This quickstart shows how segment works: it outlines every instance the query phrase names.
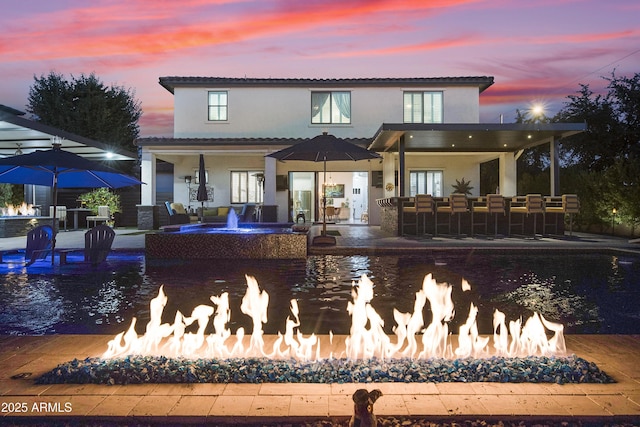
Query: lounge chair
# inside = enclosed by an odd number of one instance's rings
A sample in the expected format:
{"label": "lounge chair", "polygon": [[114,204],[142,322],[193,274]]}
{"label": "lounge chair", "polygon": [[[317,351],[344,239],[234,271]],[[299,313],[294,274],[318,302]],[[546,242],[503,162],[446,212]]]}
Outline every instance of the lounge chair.
{"label": "lounge chair", "polygon": [[457,237],[461,237],[461,214],[468,211],[466,194],[456,193],[452,193],[449,198],[439,202],[436,202],[435,232],[437,237],[439,225],[444,225],[438,223],[438,214],[443,213],[448,214],[448,234],[451,234],[451,217],[456,214],[457,218]]}
{"label": "lounge chair", "polygon": [[107,206],[98,206],[98,213],[97,215],[89,216],[86,217],[87,224],[87,228],[89,228],[90,222],[93,222],[94,226],[99,222],[106,222],[110,220],[110,216],[109,207]]}
{"label": "lounge chair", "polygon": [[434,215],[435,213],[435,204],[432,196],[427,194],[419,194],[414,197],[413,202],[404,202],[402,212],[403,212],[402,223],[402,233],[404,236],[404,229],[409,223],[405,222],[405,213],[414,215],[415,219],[415,233],[417,237],[420,233],[419,220],[421,214],[423,216],[422,227],[422,234],[426,235],[426,218],[427,214]]}
{"label": "lounge chair", "polygon": [[168,212],[170,225],[179,224],[190,224],[190,217],[187,213],[182,203],[171,203],[166,200],[165,205]]}
{"label": "lounge chair", "polygon": [[27,240],[25,252],[25,264],[28,266],[40,259],[45,259],[48,254],[51,253],[52,240],[53,236],[53,230],[51,226],[46,225],[42,225],[30,230],[27,234]]}

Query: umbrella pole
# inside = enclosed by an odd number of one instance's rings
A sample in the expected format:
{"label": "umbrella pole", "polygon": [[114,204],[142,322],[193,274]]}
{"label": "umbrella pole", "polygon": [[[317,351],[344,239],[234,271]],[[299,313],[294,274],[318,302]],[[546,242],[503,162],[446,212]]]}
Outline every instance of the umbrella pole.
{"label": "umbrella pole", "polygon": [[53,211],[52,216],[53,220],[52,227],[53,232],[52,233],[51,258],[51,265],[53,266],[55,262],[55,251],[57,231],[57,180],[58,178],[57,173],[54,173],[53,192]]}
{"label": "umbrella pole", "polygon": [[331,236],[327,236],[326,229],[326,166],[326,155],[324,161],[324,172],[322,188],[323,218],[323,228],[320,236],[315,236],[313,240],[313,244],[324,245],[335,245],[336,241],[335,237]]}
{"label": "umbrella pole", "polygon": [[322,235],[326,237],[326,208],[327,210],[326,201],[326,158],[325,158],[324,162],[323,179],[322,192],[323,210],[323,226]]}

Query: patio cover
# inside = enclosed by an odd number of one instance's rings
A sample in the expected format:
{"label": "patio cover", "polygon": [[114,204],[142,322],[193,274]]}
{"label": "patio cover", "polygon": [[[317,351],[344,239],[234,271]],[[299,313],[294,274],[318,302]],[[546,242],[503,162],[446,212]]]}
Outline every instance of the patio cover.
{"label": "patio cover", "polygon": [[61,138],[62,149],[93,160],[136,160],[137,154],[115,147],[43,124],[20,116],[25,113],[0,104],[0,157],[14,156],[18,148],[25,154],[40,150],[47,150],[52,148],[52,138],[57,137]]}
{"label": "patio cover", "polygon": [[443,152],[447,153],[464,152],[514,152],[548,142],[552,139],[558,139],[563,138],[586,131],[587,127],[586,123],[539,123],[531,124],[509,123],[458,123],[436,124],[395,124],[384,123],[375,134],[368,149],[379,152],[398,151],[398,141],[404,136],[404,152]]}

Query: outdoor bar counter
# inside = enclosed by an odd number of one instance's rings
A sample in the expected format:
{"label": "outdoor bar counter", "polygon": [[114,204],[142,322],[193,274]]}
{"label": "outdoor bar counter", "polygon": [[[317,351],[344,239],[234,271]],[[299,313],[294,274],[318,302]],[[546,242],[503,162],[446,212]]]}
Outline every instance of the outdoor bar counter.
{"label": "outdoor bar counter", "polygon": [[[519,213],[512,216],[511,231],[509,219],[511,202],[515,197],[504,197],[505,205],[505,214],[497,214],[497,234],[504,236],[512,235],[534,236],[534,225],[536,235],[547,234],[550,230],[551,234],[563,235],[565,230],[564,221],[564,214],[557,213],[535,214],[524,215],[524,228],[520,225],[523,220],[523,215]],[[407,206],[413,206],[414,197],[389,197],[375,200],[381,211],[381,230],[397,236],[407,236],[416,235],[416,215],[412,212],[405,212],[403,208]],[[460,235],[465,236],[477,235],[482,236],[493,236],[495,228],[495,217],[491,214],[487,219],[487,228],[486,233],[484,228],[485,214],[476,212],[473,219],[474,225],[472,234],[472,212],[473,203],[479,199],[478,197],[467,197],[467,212],[460,214]],[[457,216],[446,213],[438,213],[438,235],[447,236],[458,236],[458,221]],[[435,215],[426,214],[426,235],[435,235]],[[435,203],[441,203],[447,201],[448,197],[433,197]],[[545,201],[553,200],[553,203],[558,203],[559,197],[544,196]],[[420,234],[424,234],[422,228],[423,218],[425,214],[421,214],[419,219],[420,227]],[[451,230],[449,233],[448,220],[451,220]],[[524,199],[524,196],[517,196],[517,200]]]}

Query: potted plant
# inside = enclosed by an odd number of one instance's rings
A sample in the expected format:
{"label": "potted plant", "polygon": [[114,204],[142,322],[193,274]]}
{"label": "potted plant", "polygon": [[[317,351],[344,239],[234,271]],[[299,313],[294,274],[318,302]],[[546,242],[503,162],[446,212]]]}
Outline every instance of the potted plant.
{"label": "potted plant", "polygon": [[465,181],[464,177],[460,180],[456,180],[456,184],[451,184],[454,189],[454,193],[464,194],[467,195],[472,195],[471,191],[474,187],[470,186],[470,181]]}
{"label": "potted plant", "polygon": [[113,192],[106,188],[99,188],[87,193],[81,194],[78,199],[84,207],[91,209],[94,215],[98,213],[98,206],[108,206],[111,218],[107,223],[109,226],[115,226],[118,221],[116,220],[121,214],[121,208],[120,195]]}

